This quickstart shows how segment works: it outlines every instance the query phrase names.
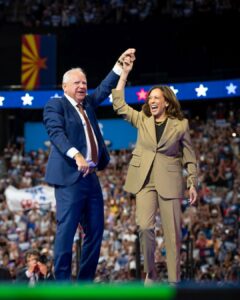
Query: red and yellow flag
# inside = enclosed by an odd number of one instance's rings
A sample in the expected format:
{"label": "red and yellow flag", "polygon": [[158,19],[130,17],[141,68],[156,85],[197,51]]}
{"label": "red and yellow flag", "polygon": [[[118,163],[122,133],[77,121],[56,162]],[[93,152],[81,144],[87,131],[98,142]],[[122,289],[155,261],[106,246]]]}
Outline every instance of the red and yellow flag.
{"label": "red and yellow flag", "polygon": [[27,34],[22,36],[22,57],[21,74],[21,78],[22,88],[26,90],[30,90],[42,88],[50,88],[55,86],[56,82],[56,40],[55,36],[35,35],[31,34]]}

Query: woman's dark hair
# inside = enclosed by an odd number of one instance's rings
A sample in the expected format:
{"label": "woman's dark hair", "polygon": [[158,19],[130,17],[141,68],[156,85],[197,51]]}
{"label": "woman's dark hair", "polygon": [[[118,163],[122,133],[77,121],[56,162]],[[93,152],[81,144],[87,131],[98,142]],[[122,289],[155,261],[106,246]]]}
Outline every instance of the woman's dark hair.
{"label": "woman's dark hair", "polygon": [[155,86],[153,87],[148,91],[146,103],[143,105],[142,109],[146,116],[147,115],[149,118],[151,115],[150,108],[148,103],[150,94],[153,90],[157,89],[161,90],[165,99],[165,100],[168,104],[168,106],[166,108],[166,113],[168,117],[172,118],[176,118],[180,120],[181,120],[184,118],[179,101],[177,100],[176,96],[172,90],[169,86],[159,85],[161,86]]}

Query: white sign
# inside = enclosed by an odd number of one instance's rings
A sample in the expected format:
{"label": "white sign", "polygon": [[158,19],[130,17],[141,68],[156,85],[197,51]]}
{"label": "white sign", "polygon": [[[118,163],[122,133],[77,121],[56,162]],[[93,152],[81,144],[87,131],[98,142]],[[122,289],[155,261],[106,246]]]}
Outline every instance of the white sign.
{"label": "white sign", "polygon": [[11,211],[17,211],[26,210],[34,208],[43,209],[48,210],[55,211],[56,203],[54,192],[54,188],[46,185],[41,185],[30,188],[18,189],[12,186],[8,186],[5,191],[5,194],[8,206]]}

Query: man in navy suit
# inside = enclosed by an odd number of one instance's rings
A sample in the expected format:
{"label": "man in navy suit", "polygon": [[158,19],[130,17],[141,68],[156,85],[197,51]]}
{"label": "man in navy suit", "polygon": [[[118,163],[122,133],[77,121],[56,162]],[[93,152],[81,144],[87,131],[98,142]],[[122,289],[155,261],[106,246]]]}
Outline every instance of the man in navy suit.
{"label": "man in navy suit", "polygon": [[[120,76],[122,62],[126,56],[130,56],[133,61],[135,58],[135,49],[127,49],[119,58],[113,69],[91,95],[87,95],[87,80],[86,75],[81,68],[75,68],[68,71],[64,74],[62,85],[64,93],[64,97],[52,99],[44,106],[43,121],[50,139],[52,146],[48,161],[45,178],[47,182],[55,187],[56,209],[57,228],[55,237],[54,256],[54,268],[56,280],[69,280],[71,276],[72,250],[73,241],[76,230],[79,223],[83,227],[84,233],[84,238],[80,262],[80,270],[78,276],[78,280],[87,281],[93,281],[99,257],[100,250],[104,225],[103,198],[99,180],[95,171],[104,169],[107,165],[109,161],[109,155],[103,140],[94,111],[97,106],[109,96],[111,89],[115,87]],[[93,159],[93,151],[97,153],[97,159]],[[92,143],[95,143],[95,150],[93,150]],[[90,137],[89,130],[92,132]]]}

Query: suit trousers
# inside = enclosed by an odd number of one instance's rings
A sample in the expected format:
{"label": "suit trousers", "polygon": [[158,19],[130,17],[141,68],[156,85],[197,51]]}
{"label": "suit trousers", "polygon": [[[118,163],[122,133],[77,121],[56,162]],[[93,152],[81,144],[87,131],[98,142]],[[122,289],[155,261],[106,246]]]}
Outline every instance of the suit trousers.
{"label": "suit trousers", "polygon": [[155,252],[156,248],[155,233],[156,214],[159,207],[160,217],[164,235],[164,239],[166,250],[166,259],[168,274],[168,281],[174,283],[180,281],[180,254],[181,232],[181,206],[180,199],[165,199],[160,196],[156,190],[154,183],[155,179],[152,171],[151,170],[144,185],[144,186],[136,196],[136,222],[139,228],[140,243],[144,258],[144,271],[148,273],[155,269]]}
{"label": "suit trousers", "polygon": [[74,236],[79,223],[83,226],[84,236],[80,262],[80,270],[78,276],[78,280],[87,281],[93,281],[99,257],[104,225],[103,197],[99,180],[95,172],[93,172],[84,178],[80,176],[77,182],[69,186],[55,186],[56,208],[57,227],[55,239],[54,252],[54,269],[56,280],[69,280],[71,277],[72,251]]}

